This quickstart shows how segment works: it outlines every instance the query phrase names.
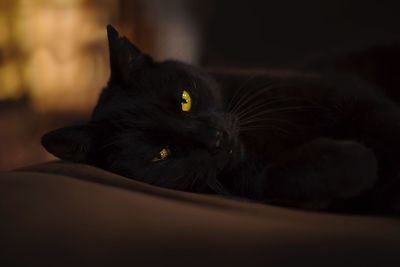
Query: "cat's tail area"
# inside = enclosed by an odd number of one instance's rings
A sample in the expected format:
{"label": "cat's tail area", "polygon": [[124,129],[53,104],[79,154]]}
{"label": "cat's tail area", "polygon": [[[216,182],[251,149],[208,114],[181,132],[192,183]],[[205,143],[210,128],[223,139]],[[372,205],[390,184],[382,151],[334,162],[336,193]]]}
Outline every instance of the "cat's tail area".
{"label": "cat's tail area", "polygon": [[353,49],[345,52],[334,53],[320,57],[316,60],[312,59],[305,64],[305,68],[320,72],[321,71],[341,73],[351,74],[352,73],[356,74],[362,78],[382,88],[385,94],[391,97],[395,100],[400,103],[400,42],[390,44],[374,45],[367,48],[357,50]]}

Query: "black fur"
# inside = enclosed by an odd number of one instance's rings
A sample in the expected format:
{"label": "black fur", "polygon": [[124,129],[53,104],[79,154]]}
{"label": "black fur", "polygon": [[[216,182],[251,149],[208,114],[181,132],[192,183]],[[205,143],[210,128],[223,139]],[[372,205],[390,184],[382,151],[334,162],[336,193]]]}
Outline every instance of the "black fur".
{"label": "black fur", "polygon": [[[310,209],[398,214],[400,210],[400,198],[398,193],[400,176],[399,160],[400,142],[400,109],[393,95],[397,94],[394,76],[382,80],[381,70],[370,68],[368,73],[356,62],[366,54],[344,60],[299,67],[295,70],[230,71],[204,70],[176,61],[157,62],[143,53],[125,38],[120,38],[112,27],[108,26],[111,72],[111,77],[108,86],[104,89],[89,121],[86,125],[67,127],[50,132],[44,136],[42,142],[47,150],[62,159],[94,165],[122,175],[156,185],[175,189],[206,193],[215,192],[222,194],[238,196],[270,203]],[[188,112],[181,111],[180,98],[183,90],[189,91],[193,100],[192,109]],[[155,162],[151,161],[166,146],[172,152],[168,159]],[[368,57],[368,51],[365,61],[373,66],[383,64],[384,58]]]}

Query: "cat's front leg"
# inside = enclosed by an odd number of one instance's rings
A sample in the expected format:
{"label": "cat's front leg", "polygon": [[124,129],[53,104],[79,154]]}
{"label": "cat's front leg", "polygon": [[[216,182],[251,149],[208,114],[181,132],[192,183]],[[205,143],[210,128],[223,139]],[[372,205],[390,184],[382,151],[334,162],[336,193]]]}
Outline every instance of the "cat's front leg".
{"label": "cat's front leg", "polygon": [[369,200],[368,202],[372,212],[379,214],[400,216],[400,173],[397,174],[380,181],[374,190],[369,195]]}
{"label": "cat's front leg", "polygon": [[323,138],[318,138],[295,149],[284,153],[278,158],[276,162],[266,169],[263,179],[263,198],[265,202],[309,209],[328,209],[332,203],[356,197],[365,192],[373,187],[377,180],[377,162],[373,152],[360,143],[351,141],[341,141]]}

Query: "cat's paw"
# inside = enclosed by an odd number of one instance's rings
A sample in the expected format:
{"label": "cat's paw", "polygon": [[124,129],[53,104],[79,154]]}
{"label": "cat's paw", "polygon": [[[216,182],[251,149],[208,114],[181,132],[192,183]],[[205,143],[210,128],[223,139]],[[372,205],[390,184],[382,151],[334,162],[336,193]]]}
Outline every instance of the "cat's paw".
{"label": "cat's paw", "polygon": [[372,188],[375,184],[378,178],[377,173],[377,161],[373,152],[363,145],[357,142],[349,141],[342,141],[320,138],[313,141],[285,154],[272,166],[267,171],[264,185],[266,197],[272,199],[276,203],[312,209],[322,209],[327,207],[336,200],[345,199],[355,197]]}
{"label": "cat's paw", "polygon": [[372,210],[379,214],[385,214],[399,216],[400,218],[400,173],[388,179],[377,187],[371,195]]}
{"label": "cat's paw", "polygon": [[[360,143],[352,141],[334,141],[334,146],[332,143],[332,153],[330,153],[329,160],[331,160],[331,164],[334,171],[327,175],[332,178],[333,184],[331,185],[336,186],[336,196],[340,198],[348,198],[357,196],[363,192],[370,190],[376,183],[378,179],[378,165],[376,157],[373,151]],[[335,169],[334,165],[338,166]]]}

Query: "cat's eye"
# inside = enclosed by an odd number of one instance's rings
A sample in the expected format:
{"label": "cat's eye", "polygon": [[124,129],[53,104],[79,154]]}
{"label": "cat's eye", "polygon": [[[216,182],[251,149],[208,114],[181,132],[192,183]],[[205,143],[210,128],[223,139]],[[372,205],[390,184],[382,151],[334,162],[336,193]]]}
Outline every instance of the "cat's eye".
{"label": "cat's eye", "polygon": [[159,153],[157,156],[152,159],[152,162],[155,162],[167,159],[168,158],[170,154],[170,150],[167,148],[163,148]]}
{"label": "cat's eye", "polygon": [[190,95],[188,91],[184,90],[183,91],[181,97],[181,105],[182,111],[189,112],[191,108],[192,100]]}

